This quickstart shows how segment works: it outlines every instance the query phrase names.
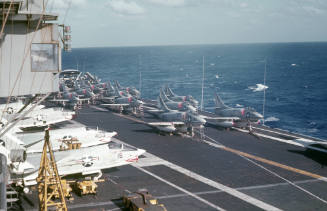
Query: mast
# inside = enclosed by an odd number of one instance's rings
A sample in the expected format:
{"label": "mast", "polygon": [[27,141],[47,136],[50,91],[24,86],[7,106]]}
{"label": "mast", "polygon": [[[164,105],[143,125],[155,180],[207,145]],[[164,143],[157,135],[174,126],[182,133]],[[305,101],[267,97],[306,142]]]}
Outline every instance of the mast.
{"label": "mast", "polygon": [[140,96],[141,98],[141,94],[142,82],[142,73],[140,70],[139,75],[139,88]]}
{"label": "mast", "polygon": [[[263,123],[264,125],[265,110],[266,93],[266,89],[262,90],[264,91],[263,94],[264,92],[263,99]],[[267,60],[265,57],[265,61],[264,76],[264,86],[266,86],[266,72]]]}
{"label": "mast", "polygon": [[138,62],[139,76],[139,88],[140,96],[141,98],[141,94],[142,82],[142,73],[140,69],[141,65],[141,61],[140,57],[142,56],[138,55]]}
{"label": "mast", "polygon": [[203,55],[203,64],[202,71],[203,69],[202,74],[202,88],[201,99],[201,103],[200,110],[203,111],[203,102],[204,88],[204,70],[205,72],[204,65],[205,59]]}

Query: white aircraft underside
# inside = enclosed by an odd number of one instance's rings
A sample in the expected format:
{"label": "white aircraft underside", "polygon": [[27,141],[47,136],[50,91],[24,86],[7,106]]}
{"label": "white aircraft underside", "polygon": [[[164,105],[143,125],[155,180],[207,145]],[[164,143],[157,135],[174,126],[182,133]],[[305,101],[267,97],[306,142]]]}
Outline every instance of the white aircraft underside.
{"label": "white aircraft underside", "polygon": [[109,108],[113,110],[119,110],[123,109],[123,110],[131,106],[129,105],[131,104],[101,104],[101,106],[104,106]]}
{"label": "white aircraft underside", "polygon": [[212,117],[201,115],[201,117],[207,120],[213,120],[209,123],[211,123],[220,127],[224,127],[227,128],[235,126],[235,122],[239,121],[241,119],[238,117]]}
{"label": "white aircraft underside", "polygon": [[[136,149],[112,142],[108,144],[78,149],[77,150],[61,151],[54,152],[55,157],[58,170],[60,176],[64,176],[68,175],[82,173],[80,174],[85,175],[97,173],[101,173],[101,169],[105,169],[129,164],[138,160],[138,157],[146,151],[142,149]],[[12,172],[16,174],[18,177],[22,177],[25,186],[34,185],[36,184],[36,176],[37,178],[40,163],[41,153],[28,154],[26,161],[22,163],[14,163],[13,165]]]}
{"label": "white aircraft underside", "polygon": [[148,125],[157,129],[164,132],[171,133],[176,131],[179,130],[182,132],[188,131],[186,130],[188,129],[183,127],[185,126],[186,127],[184,122],[149,122]]}
{"label": "white aircraft underside", "polygon": [[[50,139],[52,146],[53,151],[56,151],[60,149],[60,146],[67,148],[68,146],[62,142],[68,139],[68,141],[74,139],[81,143],[81,148],[104,144],[110,142],[113,136],[117,135],[117,132],[107,132],[95,130],[87,130],[84,126],[79,128],[72,128],[66,129],[50,130]],[[21,136],[18,136],[25,145],[32,145],[28,146],[26,152],[29,153],[42,152],[43,144],[44,132],[34,134],[25,134]],[[28,138],[29,135],[33,138]],[[34,142],[39,141],[37,140],[42,140],[36,143]]]}

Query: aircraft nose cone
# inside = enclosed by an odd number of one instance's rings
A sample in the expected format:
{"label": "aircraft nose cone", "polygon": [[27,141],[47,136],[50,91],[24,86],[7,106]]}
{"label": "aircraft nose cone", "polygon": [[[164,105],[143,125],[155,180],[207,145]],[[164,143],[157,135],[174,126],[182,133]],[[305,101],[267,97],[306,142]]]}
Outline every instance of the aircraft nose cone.
{"label": "aircraft nose cone", "polygon": [[204,125],[206,122],[207,121],[203,118],[199,118],[202,125]]}
{"label": "aircraft nose cone", "polygon": [[196,112],[196,108],[190,105],[189,106],[188,104],[187,109],[194,113]]}
{"label": "aircraft nose cone", "polygon": [[194,106],[198,106],[199,102],[198,101],[193,99],[192,101],[191,99],[191,101]]}
{"label": "aircraft nose cone", "polygon": [[137,155],[139,156],[145,153],[147,151],[143,149],[137,149]]}
{"label": "aircraft nose cone", "polygon": [[207,122],[206,121],[204,118],[200,117],[196,117],[196,121],[201,125],[203,125]]}
{"label": "aircraft nose cone", "polygon": [[264,118],[263,115],[257,112],[255,112],[253,113],[255,117],[259,119],[263,119]]}

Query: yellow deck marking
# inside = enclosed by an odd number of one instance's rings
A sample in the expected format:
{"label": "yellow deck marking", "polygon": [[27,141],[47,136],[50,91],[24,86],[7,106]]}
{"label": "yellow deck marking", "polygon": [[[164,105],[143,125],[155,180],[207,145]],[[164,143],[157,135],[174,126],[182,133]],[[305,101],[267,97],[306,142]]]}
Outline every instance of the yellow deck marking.
{"label": "yellow deck marking", "polygon": [[[319,179],[325,181],[327,181],[327,178],[323,176],[316,174],[303,170],[299,169],[289,166],[273,161],[263,158],[253,155],[237,150],[221,145],[214,146],[217,144],[215,144],[207,141],[203,141],[210,145],[220,149],[227,151],[249,158],[274,166],[290,171],[307,176],[312,178]],[[115,114],[115,115],[137,122],[145,124],[147,123],[141,120],[138,120],[132,117],[128,117],[124,115],[119,114]],[[205,136],[211,139],[213,139],[207,136]]]}
{"label": "yellow deck marking", "polygon": [[256,160],[270,165],[274,166],[291,171],[297,173],[314,178],[319,179],[325,178],[322,176],[317,174],[311,173],[307,171],[302,170],[292,167],[269,160],[253,155],[243,152],[227,147],[221,147],[219,148],[242,156]]}

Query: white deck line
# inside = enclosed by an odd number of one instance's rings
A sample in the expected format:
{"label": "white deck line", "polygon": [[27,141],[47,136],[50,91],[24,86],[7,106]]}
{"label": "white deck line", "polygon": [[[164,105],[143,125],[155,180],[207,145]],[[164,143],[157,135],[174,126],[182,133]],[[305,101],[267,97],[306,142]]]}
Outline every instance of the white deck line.
{"label": "white deck line", "polygon": [[[235,189],[231,188],[219,183],[204,177],[196,173],[181,167],[162,159],[158,157],[156,158],[158,158],[164,161],[165,165],[170,168],[175,170],[192,178],[197,180],[210,186],[216,188],[225,192],[244,201],[262,209],[272,211],[278,211],[282,210],[278,208],[245,194],[240,192]],[[135,163],[131,165],[135,167],[143,170],[145,170],[141,168],[143,164],[138,164],[141,162],[137,163]],[[198,197],[192,193],[186,190],[184,190],[193,195],[193,197]],[[205,200],[199,197],[200,201]],[[213,205],[220,209],[222,209],[215,205]],[[157,176],[159,180],[158,176],[153,174],[153,176]],[[217,146],[221,147],[221,144]],[[146,154],[150,155],[152,154],[148,153]],[[127,144],[125,143],[121,141],[122,143]],[[157,156],[151,155],[155,157]],[[181,187],[175,186],[179,188]],[[175,184],[170,183],[173,185]]]}
{"label": "white deck line", "polygon": [[[315,147],[308,145],[306,145],[296,142],[296,140],[291,140],[283,139],[267,135],[256,132],[253,132],[253,134],[258,136],[273,140],[289,144],[305,148],[308,148],[325,153],[327,153],[327,150],[321,148]],[[312,144],[316,143],[316,142],[309,139],[301,138],[302,137],[297,137],[298,139],[302,139],[303,142],[314,143]],[[238,128],[233,128],[241,132],[247,133],[250,131]],[[281,133],[276,132],[274,133],[284,135],[286,135]],[[295,138],[297,136],[290,136]],[[274,131],[271,131],[267,130],[267,131],[272,132]]]}
{"label": "white deck line", "polygon": [[313,142],[315,141],[306,138],[295,136],[291,134],[287,134],[271,130],[260,128],[258,127],[254,127],[252,128],[256,129],[269,132],[277,134],[286,136],[291,137],[297,139],[301,139]]}
{"label": "white deck line", "polygon": [[202,202],[215,209],[223,211],[226,210],[222,208],[200,197],[195,194],[184,189],[162,178],[140,167],[136,165],[132,165],[135,167],[141,171],[142,171],[147,174],[148,174],[157,179],[179,190],[180,191],[185,193]]}
{"label": "white deck line", "polygon": [[[82,204],[67,205],[69,209],[78,209],[76,208],[90,207],[103,206],[116,205],[111,201],[107,201],[103,202],[94,202]],[[235,189],[239,190],[250,190],[257,189],[272,188],[270,187],[289,185],[288,183],[275,183],[277,184],[273,184],[254,186],[250,186],[238,188]],[[155,196],[155,198],[160,199],[180,198],[184,197],[188,197],[190,195],[183,193],[179,193],[181,194],[175,194],[160,196]],[[214,194],[224,192],[220,190],[214,190],[212,191],[208,191],[194,192],[195,195],[201,195]],[[320,181],[316,179],[311,179],[313,180],[305,180],[294,182],[297,184],[304,184],[316,182]],[[29,209],[25,211],[38,211],[38,209]],[[118,207],[117,208],[109,209],[110,210],[119,210],[122,208]],[[116,182],[112,181],[110,181],[114,183]]]}
{"label": "white deck line", "polygon": [[[264,189],[276,187],[285,186],[290,186],[290,184],[285,182],[286,183],[279,183],[262,185],[252,186],[248,186],[244,187],[236,188],[236,190],[251,190]],[[210,190],[212,191],[207,191],[193,192],[194,194],[199,195],[215,194],[219,193],[223,193],[223,191],[221,190]],[[160,199],[175,198],[189,196],[186,194],[172,194],[174,195],[158,196],[155,198]],[[311,180],[305,180],[294,182],[296,184],[305,184],[317,182],[321,181],[317,179],[313,179]]]}
{"label": "white deck line", "polygon": [[[290,140],[289,140],[278,138],[271,136],[255,132],[253,132],[253,134],[261,137],[267,138],[273,140],[274,140],[285,143],[295,145],[297,146],[304,147],[303,145]],[[249,133],[249,131],[247,130],[242,129],[238,128],[233,128],[236,130],[241,131],[239,132]]]}
{"label": "white deck line", "polygon": [[96,106],[91,105],[88,107],[101,111],[109,111],[107,109]]}
{"label": "white deck line", "polygon": [[[161,164],[166,166],[187,176],[213,187],[227,193],[244,201],[262,209],[271,211],[274,210],[280,210],[280,209],[273,206],[250,196],[240,192],[235,189],[231,188],[219,183],[204,177],[196,173],[176,165],[165,160],[159,158],[149,153],[146,153],[145,156],[146,156],[150,159],[145,161],[145,165],[143,165],[142,160],[142,159],[137,163],[131,164],[135,167],[140,168],[145,166],[149,166],[150,161],[151,157],[156,159],[155,165],[156,164],[157,165]],[[217,145],[220,147],[222,146]]]}

